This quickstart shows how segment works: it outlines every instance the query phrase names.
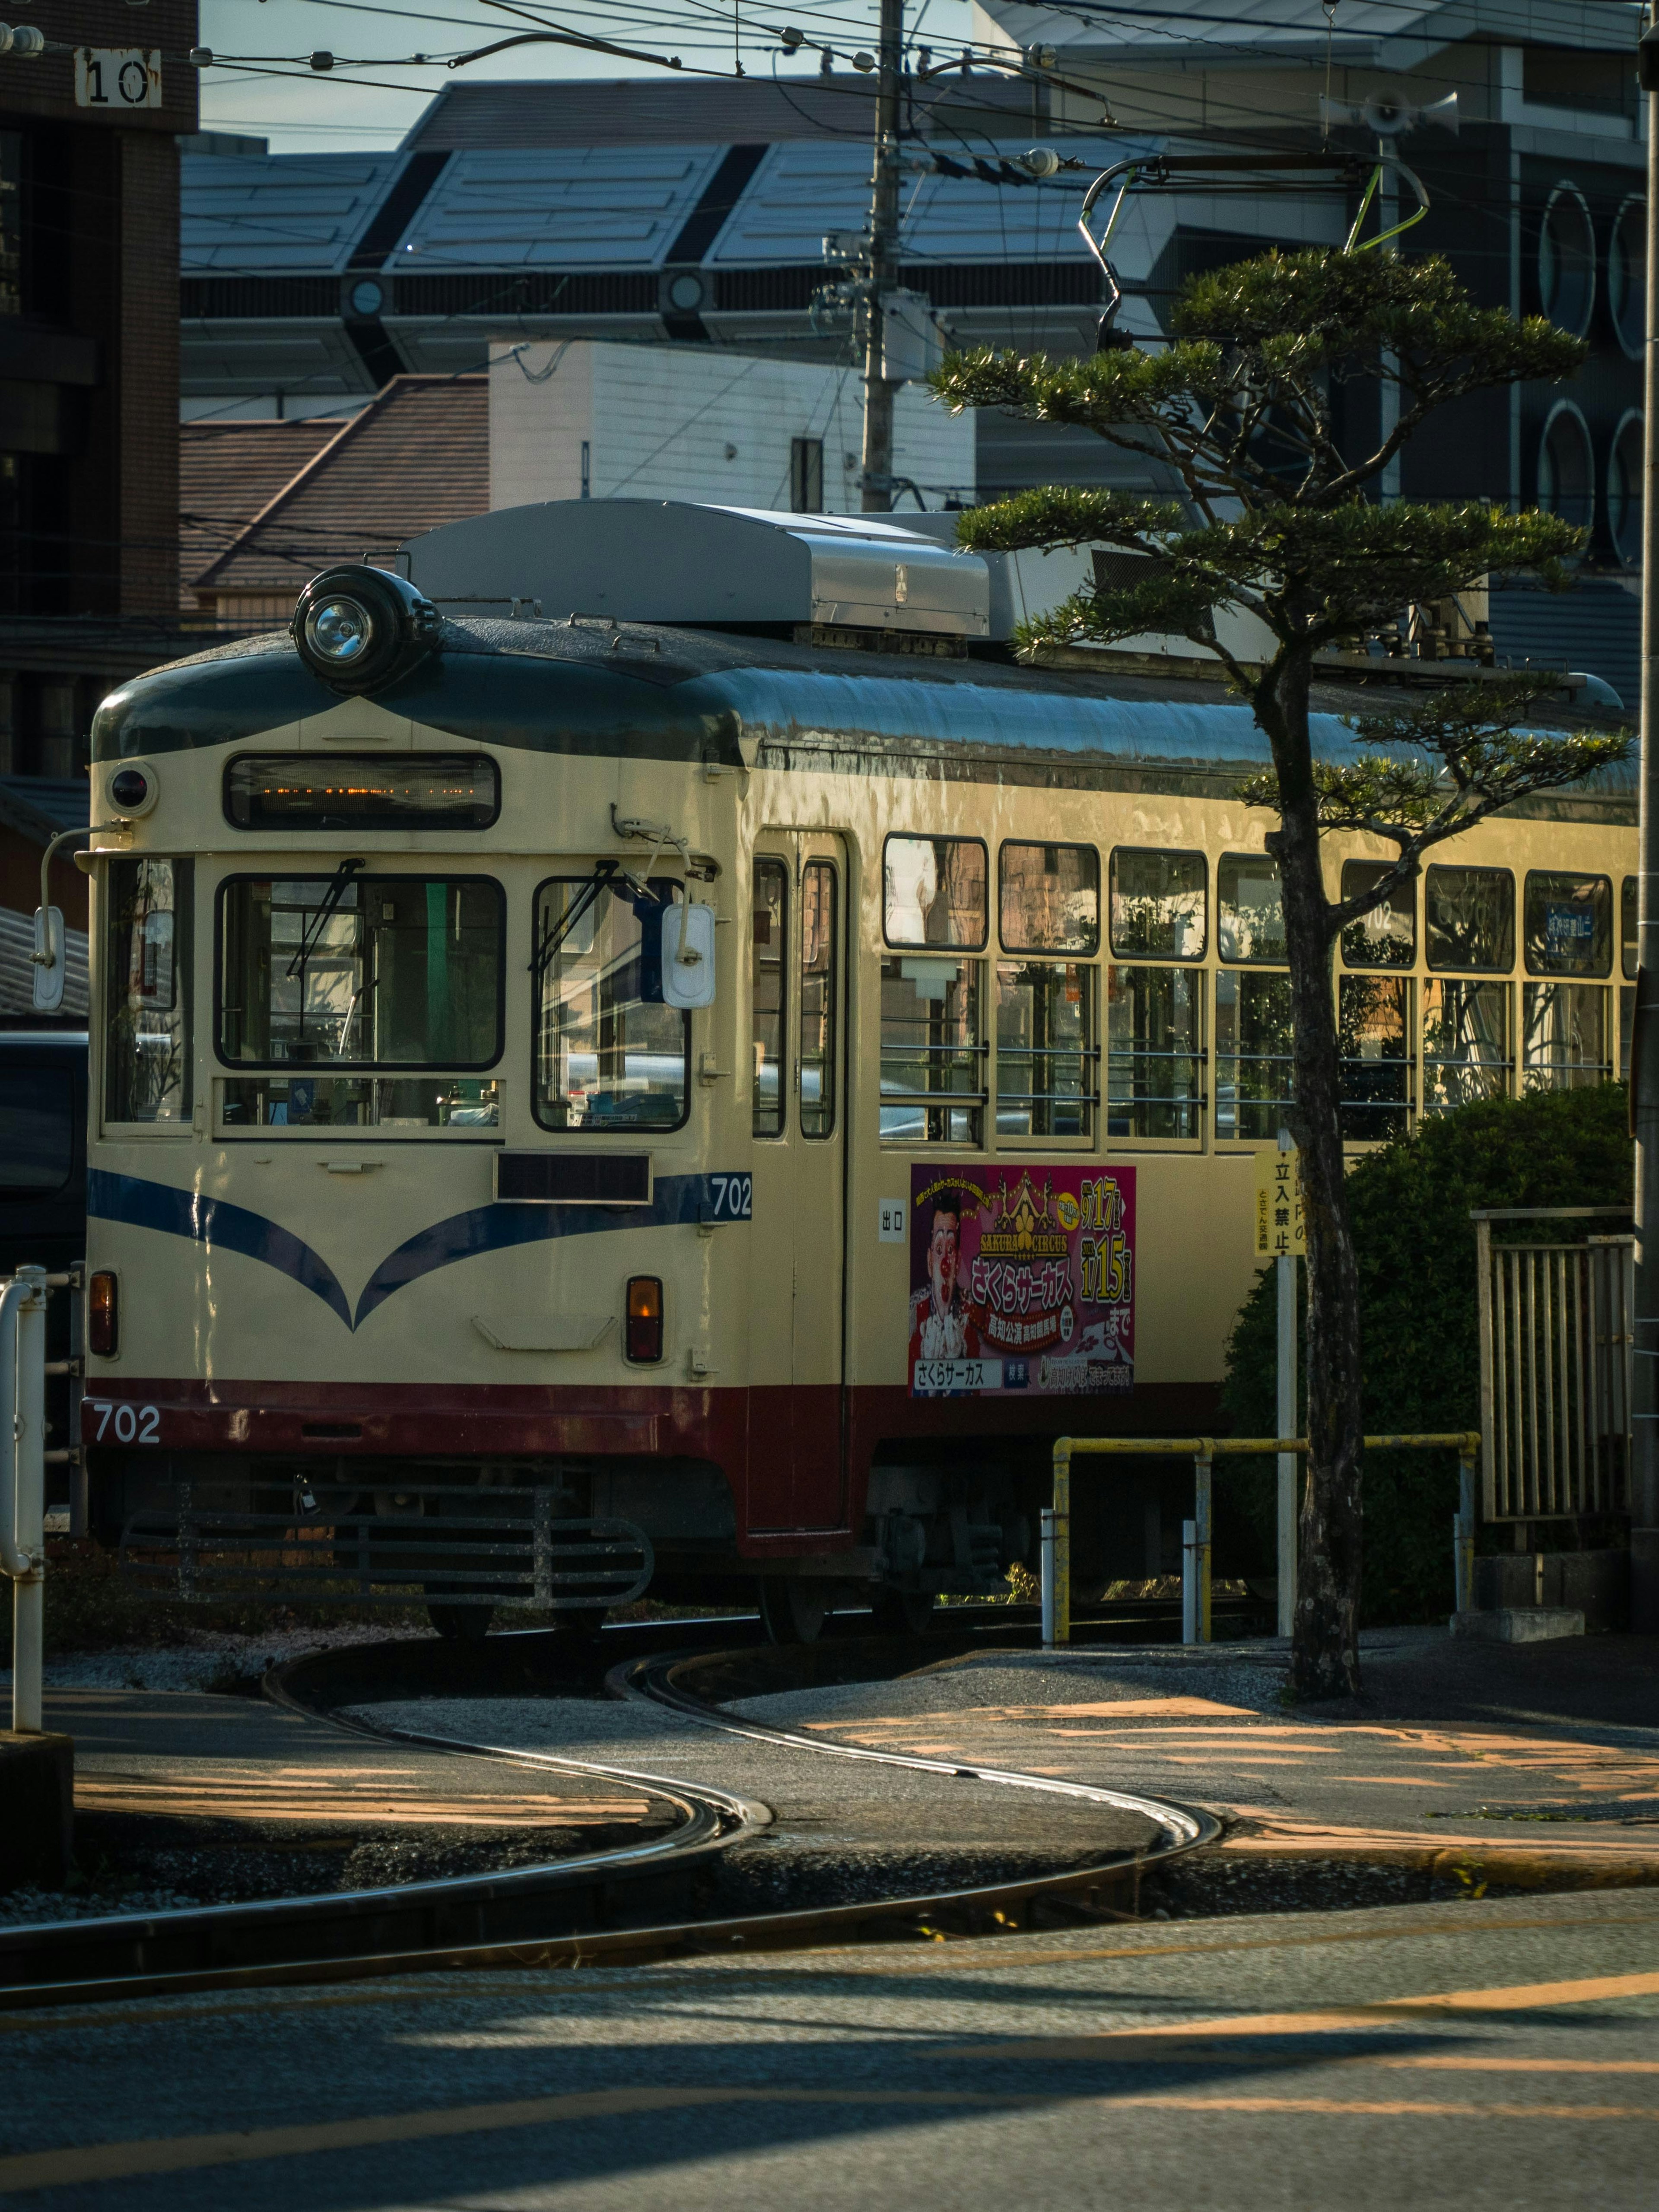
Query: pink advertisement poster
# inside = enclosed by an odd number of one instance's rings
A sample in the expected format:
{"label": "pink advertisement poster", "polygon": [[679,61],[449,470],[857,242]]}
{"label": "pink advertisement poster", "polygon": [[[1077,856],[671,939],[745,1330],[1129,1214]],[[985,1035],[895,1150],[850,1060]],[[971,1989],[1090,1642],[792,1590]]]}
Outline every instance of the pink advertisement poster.
{"label": "pink advertisement poster", "polygon": [[913,1164],[910,1200],[909,1388],[913,1397],[980,1395],[1019,1392],[1054,1395],[1121,1394],[1133,1388],[1134,1169],[1020,1163],[988,1168]]}

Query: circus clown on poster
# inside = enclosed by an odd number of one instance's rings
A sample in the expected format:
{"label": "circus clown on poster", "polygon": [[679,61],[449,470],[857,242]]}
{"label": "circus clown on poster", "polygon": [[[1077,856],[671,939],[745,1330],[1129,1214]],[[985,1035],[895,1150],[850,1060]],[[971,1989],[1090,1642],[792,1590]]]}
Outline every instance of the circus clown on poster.
{"label": "circus clown on poster", "polygon": [[912,1166],[908,1372],[912,1396],[1126,1393],[1133,1387],[1134,1170],[1097,1170],[1068,1164],[1021,1164],[994,1170],[948,1169],[936,1164]]}

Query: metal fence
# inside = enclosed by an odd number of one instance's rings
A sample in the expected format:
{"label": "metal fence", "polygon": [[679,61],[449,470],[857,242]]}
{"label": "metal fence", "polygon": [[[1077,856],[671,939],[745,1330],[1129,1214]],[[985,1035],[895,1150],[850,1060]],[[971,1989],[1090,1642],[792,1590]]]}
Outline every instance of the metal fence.
{"label": "metal fence", "polygon": [[[1071,1491],[1074,1460],[1085,1455],[1111,1457],[1174,1456],[1193,1459],[1194,1474],[1194,1518],[1183,1525],[1183,1644],[1206,1644],[1212,1640],[1212,1483],[1214,1462],[1218,1457],[1308,1454],[1309,1443],[1303,1438],[1063,1437],[1053,1443],[1052,1504],[1042,1514],[1042,1639],[1045,1649],[1066,1644],[1071,1636]],[[1466,1610],[1473,1602],[1474,1458],[1481,1440],[1476,1432],[1369,1435],[1361,1439],[1364,1449],[1420,1449],[1455,1451],[1459,1458],[1461,1510],[1454,1528],[1458,1610]]]}
{"label": "metal fence", "polygon": [[1476,1212],[1482,1454],[1481,1518],[1488,1523],[1618,1514],[1628,1510],[1632,1436],[1635,1240],[1632,1235],[1590,1236],[1578,1242],[1497,1242],[1492,1233],[1496,1224],[1548,1224],[1629,1216],[1620,1208],[1537,1208]]}

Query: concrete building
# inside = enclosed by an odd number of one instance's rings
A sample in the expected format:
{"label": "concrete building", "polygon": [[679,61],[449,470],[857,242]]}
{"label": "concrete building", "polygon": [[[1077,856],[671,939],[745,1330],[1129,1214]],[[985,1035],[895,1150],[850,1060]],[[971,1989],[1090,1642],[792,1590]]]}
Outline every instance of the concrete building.
{"label": "concrete building", "polygon": [[[542,500],[646,496],[802,512],[854,513],[860,508],[862,382],[850,368],[732,354],[720,349],[567,340],[550,344],[500,339],[491,346],[489,417],[490,506],[498,507]],[[902,386],[896,404],[894,474],[910,488],[895,505],[933,508],[974,504],[975,441],[971,418],[948,415],[919,383]]]}

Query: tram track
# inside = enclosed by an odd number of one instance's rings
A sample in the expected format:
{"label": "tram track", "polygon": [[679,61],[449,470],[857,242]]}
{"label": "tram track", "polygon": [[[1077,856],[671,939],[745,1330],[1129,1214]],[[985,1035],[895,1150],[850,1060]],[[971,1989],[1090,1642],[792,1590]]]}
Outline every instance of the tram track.
{"label": "tram track", "polygon": [[442,1877],[374,1889],[100,1917],[0,1930],[0,2010],[191,1991],[331,1981],[441,1970],[568,1967],[917,1934],[966,1934],[1016,1929],[1041,1899],[1088,1917],[1131,1917],[1144,1872],[1215,1839],[1220,1826],[1209,1814],[1159,1797],[807,1738],[725,1711],[696,1694],[686,1675],[730,1654],[680,1650],[632,1656],[607,1670],[610,1696],[658,1707],[685,1723],[793,1758],[857,1761],[952,1782],[970,1781],[1139,1817],[1155,1833],[1148,1848],[1105,1850],[1086,1863],[994,1881],[903,1889],[885,1896],[716,1917],[688,1907],[699,1876],[729,1849],[766,1831],[772,1812],[757,1797],[666,1773],[377,1722],[327,1700],[314,1658],[273,1670],[263,1687],[274,1702],[344,1731],[466,1759],[482,1759],[641,1791],[675,1816],[672,1830],[648,1841],[489,1874]]}

